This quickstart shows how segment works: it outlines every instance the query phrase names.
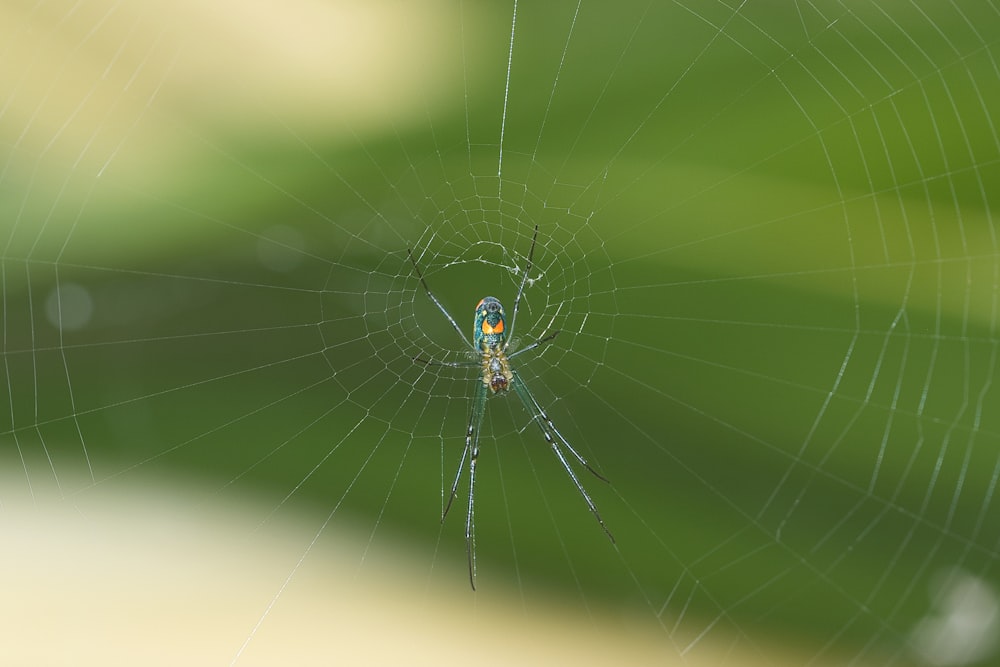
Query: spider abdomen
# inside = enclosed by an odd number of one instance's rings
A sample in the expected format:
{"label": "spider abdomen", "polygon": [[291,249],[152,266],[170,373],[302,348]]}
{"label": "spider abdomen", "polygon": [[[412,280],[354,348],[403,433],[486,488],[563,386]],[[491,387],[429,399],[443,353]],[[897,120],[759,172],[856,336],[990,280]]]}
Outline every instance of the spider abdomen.
{"label": "spider abdomen", "polygon": [[477,304],[475,318],[473,336],[473,345],[478,349],[491,349],[495,347],[505,345],[506,335],[505,317],[504,310],[499,300],[491,296],[486,296]]}

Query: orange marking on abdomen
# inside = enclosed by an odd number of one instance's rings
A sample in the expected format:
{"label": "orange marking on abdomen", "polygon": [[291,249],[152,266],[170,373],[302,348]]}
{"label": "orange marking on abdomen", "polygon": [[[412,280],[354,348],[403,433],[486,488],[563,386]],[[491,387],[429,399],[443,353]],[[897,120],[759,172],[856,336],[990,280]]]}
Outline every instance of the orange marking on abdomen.
{"label": "orange marking on abdomen", "polygon": [[498,334],[504,332],[504,321],[501,319],[495,326],[491,326],[488,321],[484,319],[482,325],[482,330],[484,334]]}

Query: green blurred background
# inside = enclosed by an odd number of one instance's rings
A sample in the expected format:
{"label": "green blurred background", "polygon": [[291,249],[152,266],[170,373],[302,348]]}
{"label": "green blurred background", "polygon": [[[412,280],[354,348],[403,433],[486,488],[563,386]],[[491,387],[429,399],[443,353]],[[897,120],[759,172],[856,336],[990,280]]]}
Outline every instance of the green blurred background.
{"label": "green blurred background", "polygon": [[[529,616],[539,595],[583,614],[642,618],[672,664],[729,646],[725,664],[991,664],[996,658],[999,513],[993,495],[1000,468],[997,374],[1000,261],[994,220],[1000,151],[993,111],[1000,100],[996,48],[1000,17],[993,3],[771,3],[519,3],[511,44],[512,3],[114,4],[93,0],[73,6],[8,4],[5,13],[0,198],[4,310],[0,435],[8,496],[74,502],[155,479],[242,505],[261,525],[299,520],[327,535],[353,530],[362,536],[346,560],[351,570],[391,553],[421,580],[424,605],[445,581],[465,582],[461,504],[441,526],[441,506],[460,456],[473,382],[466,370],[415,365],[414,355],[456,361],[463,344],[423,293],[406,256],[412,247],[432,288],[464,329],[485,293],[512,301],[536,224],[540,238],[516,331],[525,345],[551,325],[562,332],[544,351],[517,359],[520,372],[566,437],[613,482],[581,477],[618,540],[610,546],[516,400],[490,400],[477,481],[478,593],[459,591],[463,601],[513,594]],[[959,630],[948,619],[969,600],[987,600]],[[272,593],[297,569],[286,561],[273,567]],[[255,632],[251,619],[228,648]],[[320,632],[300,625],[297,643]],[[309,557],[308,535],[293,547]],[[268,597],[248,605],[263,614]]]}

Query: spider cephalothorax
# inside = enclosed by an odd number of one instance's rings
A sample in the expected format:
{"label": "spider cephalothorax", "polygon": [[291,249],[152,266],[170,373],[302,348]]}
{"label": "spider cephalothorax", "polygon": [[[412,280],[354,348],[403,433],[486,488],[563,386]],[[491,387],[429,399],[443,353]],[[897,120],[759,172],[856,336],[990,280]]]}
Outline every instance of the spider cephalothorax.
{"label": "spider cephalothorax", "polygon": [[489,348],[484,345],[482,355],[482,382],[495,394],[503,391],[507,391],[513,380],[513,376],[508,359],[501,346]]}

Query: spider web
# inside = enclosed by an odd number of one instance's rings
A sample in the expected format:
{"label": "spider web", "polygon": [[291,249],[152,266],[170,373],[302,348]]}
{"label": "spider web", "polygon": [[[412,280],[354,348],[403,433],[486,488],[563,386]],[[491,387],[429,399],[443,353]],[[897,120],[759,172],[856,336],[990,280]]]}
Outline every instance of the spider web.
{"label": "spider web", "polygon": [[[989,2],[624,3],[559,2],[177,5],[86,0],[76,3],[22,3],[2,8],[0,87],[0,281],[3,295],[0,505],[4,523],[4,650],[18,662],[269,664],[296,656],[374,662],[499,661],[520,663],[986,665],[997,660],[1000,438],[997,386],[1000,253],[992,211],[997,190],[1000,8]],[[477,592],[468,591],[462,530],[465,494],[440,523],[462,448],[477,371],[412,361],[466,361],[468,348],[424,293],[407,252],[463,331],[479,298],[493,294],[509,308],[524,278],[513,349],[558,330],[557,338],[511,362],[563,434],[611,483],[577,471],[617,541],[609,542],[516,398],[488,400],[476,487]],[[535,226],[539,230],[531,270],[524,275]]]}

